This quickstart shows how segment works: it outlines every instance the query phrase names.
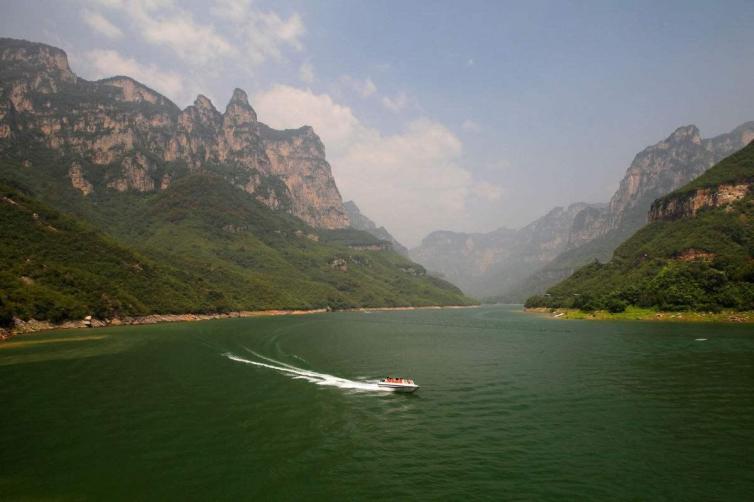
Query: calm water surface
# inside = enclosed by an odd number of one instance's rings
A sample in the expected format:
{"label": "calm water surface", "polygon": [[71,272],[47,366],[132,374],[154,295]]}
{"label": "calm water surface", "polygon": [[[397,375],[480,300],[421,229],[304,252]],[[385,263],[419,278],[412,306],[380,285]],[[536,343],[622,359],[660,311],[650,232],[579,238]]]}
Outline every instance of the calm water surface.
{"label": "calm water surface", "polygon": [[[458,310],[334,314],[54,332],[18,337],[0,346],[0,499],[287,499],[422,499],[741,500],[754,498],[754,330],[748,326],[562,321],[522,313],[513,306]],[[412,376],[422,388],[413,396],[376,391],[375,379],[387,375]]]}

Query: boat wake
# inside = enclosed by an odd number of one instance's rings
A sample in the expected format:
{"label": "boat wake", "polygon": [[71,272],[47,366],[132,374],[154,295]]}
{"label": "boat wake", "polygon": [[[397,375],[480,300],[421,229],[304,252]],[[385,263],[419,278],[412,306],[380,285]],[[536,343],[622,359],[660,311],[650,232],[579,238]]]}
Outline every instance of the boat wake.
{"label": "boat wake", "polygon": [[267,362],[251,360],[229,352],[222,354],[229,359],[238,362],[252,365],[277,371],[294,379],[301,379],[318,385],[335,387],[343,389],[362,391],[391,392],[391,389],[380,388],[377,384],[377,380],[371,381],[352,380],[300,368],[268,358],[259,354],[250,351],[255,357]]}

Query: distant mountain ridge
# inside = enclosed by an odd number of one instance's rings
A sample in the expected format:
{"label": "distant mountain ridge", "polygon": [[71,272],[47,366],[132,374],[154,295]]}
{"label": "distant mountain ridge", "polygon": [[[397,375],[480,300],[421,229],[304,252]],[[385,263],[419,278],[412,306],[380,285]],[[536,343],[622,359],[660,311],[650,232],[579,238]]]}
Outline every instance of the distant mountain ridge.
{"label": "distant mountain ridge", "polygon": [[[680,127],[664,140],[646,148],[636,155],[609,204],[591,204],[581,208],[566,219],[556,220],[558,225],[566,225],[557,232],[561,237],[553,255],[542,254],[536,269],[522,267],[515,260],[510,267],[506,265],[509,255],[522,249],[518,241],[510,239],[496,243],[498,251],[484,253],[463,251],[468,241],[456,239],[456,245],[436,242],[430,233],[420,247],[411,252],[412,258],[433,270],[438,270],[470,294],[474,294],[505,302],[519,302],[534,294],[540,293],[567,277],[580,267],[594,260],[607,261],[622,242],[647,223],[647,214],[653,201],[693,180],[719,161],[747,145],[754,137],[754,122],[746,122],[728,133],[706,139],[702,138],[699,129],[693,125]],[[501,234],[499,230],[473,238],[472,248]],[[483,276],[486,283],[483,287],[469,277]],[[449,266],[446,256],[465,265]],[[548,221],[547,216],[537,221]]]}
{"label": "distant mountain ridge", "polygon": [[590,223],[579,230],[588,236],[580,245],[567,250],[537,272],[514,287],[508,294],[520,301],[533,294],[540,293],[572,274],[578,268],[595,260],[607,262],[617,247],[648,222],[647,215],[654,200],[663,196],[695,179],[716,163],[744,147],[754,139],[754,122],[746,122],[727,133],[706,139],[702,138],[699,129],[693,125],[679,127],[665,140],[646,148],[635,157],[605,211],[590,217]]}
{"label": "distant mountain ridge", "polygon": [[724,158],[747,145],[754,137],[754,122],[748,122],[736,128],[732,132],[707,139],[702,139],[699,129],[693,125],[684,126],[677,129],[665,140],[646,148],[636,156],[606,208],[598,218],[592,218],[585,228],[594,238],[606,234],[623,226],[636,227],[645,224],[647,209],[655,199],[681,186],[700,175],[710,167]]}
{"label": "distant mountain ridge", "polygon": [[649,212],[650,222],[617,248],[611,260],[605,264],[595,262],[581,268],[568,278],[548,290],[546,296],[533,296],[526,301],[530,307],[573,307],[585,310],[605,309],[618,313],[628,306],[649,307],[664,310],[686,310],[717,311],[721,309],[754,310],[754,140],[748,146],[723,160],[697,178],[654,202]]}
{"label": "distant mountain ridge", "polygon": [[445,231],[434,232],[427,236],[418,247],[410,251],[411,258],[433,271],[437,271],[470,295],[482,298],[495,295],[522,280],[569,247],[572,237],[570,230],[577,216],[588,209],[601,210],[601,205],[577,203],[566,208],[558,207],[520,230],[502,228],[492,232],[471,234]]}
{"label": "distant mountain ridge", "polygon": [[379,227],[370,219],[362,213],[354,201],[345,201],[344,208],[349,219],[351,227],[360,230],[367,232],[379,239],[390,242],[394,251],[408,258],[408,249],[395,239],[387,230],[384,226]]}

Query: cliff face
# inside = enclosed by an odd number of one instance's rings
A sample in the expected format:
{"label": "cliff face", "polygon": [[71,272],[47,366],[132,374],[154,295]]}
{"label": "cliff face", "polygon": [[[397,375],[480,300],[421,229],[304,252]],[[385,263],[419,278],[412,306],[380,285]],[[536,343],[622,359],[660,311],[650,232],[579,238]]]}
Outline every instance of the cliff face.
{"label": "cliff face", "polygon": [[571,229],[577,216],[591,209],[598,211],[603,206],[577,203],[565,208],[557,207],[544,216],[519,230],[514,230],[502,228],[488,233],[468,234],[442,231],[429,234],[417,248],[411,250],[411,257],[432,271],[439,272],[467,293],[481,297],[500,295],[507,288],[545,264],[567,248],[572,240]]}
{"label": "cliff face", "polygon": [[746,197],[753,187],[751,182],[732,184],[723,184],[716,187],[698,189],[691,193],[676,197],[672,197],[658,201],[650,209],[649,218],[650,222],[662,220],[671,220],[694,217],[702,209],[723,207],[731,204]]}
{"label": "cliff face", "polygon": [[751,188],[754,183],[754,141],[741,150],[727,157],[696,179],[656,201],[650,212],[650,222],[621,244],[607,263],[592,263],[581,268],[565,280],[548,290],[548,295],[533,297],[527,302],[530,306],[567,307],[620,311],[631,305],[668,310],[691,310],[714,311],[722,309],[751,310],[754,306],[754,260],[751,244],[754,240],[754,193]]}
{"label": "cliff face", "polygon": [[397,252],[403,256],[408,257],[408,249],[399,242],[383,227],[378,227],[371,219],[364,215],[353,201],[346,201],[344,205],[351,227],[360,230],[365,231],[377,238],[391,243],[393,250]]}
{"label": "cliff face", "polygon": [[675,220],[683,218],[693,218],[703,209],[723,208],[726,213],[733,210],[730,206],[750,195],[754,184],[754,139],[749,145],[724,160],[687,185],[657,200],[653,203],[649,212],[649,218],[650,222],[662,220]]}
{"label": "cliff face", "polygon": [[255,197],[269,208],[287,210],[313,226],[323,228],[345,228],[349,223],[320,140],[311,128],[306,127],[293,131],[274,131],[258,121],[244,91],[236,89],[223,114],[206,97],[199,95],[193,105],[181,110],[165,97],[128,77],[117,77],[91,82],[76,77],[70,70],[65,52],[50,46],[9,39],[0,39],[0,155],[22,156],[33,149],[49,149],[66,168],[69,183],[85,196],[100,190],[151,192],[165,190],[178,177],[194,172],[212,172],[222,176]]}
{"label": "cliff face", "polygon": [[[746,122],[729,133],[707,139],[702,138],[697,127],[692,125],[678,128],[669,137],[637,154],[608,205],[603,209],[587,208],[575,218],[568,247],[550,262],[512,288],[510,295],[520,300],[530,295],[540,293],[570,275],[581,266],[596,260],[607,262],[617,247],[647,223],[647,216],[654,201],[693,180],[724,158],[741,149],[754,139],[754,122]],[[689,210],[672,205],[664,211],[668,213]]]}
{"label": "cliff face", "polygon": [[590,221],[579,230],[580,238],[578,243],[582,244],[613,231],[622,230],[621,234],[632,233],[645,224],[647,212],[654,200],[684,185],[700,175],[719,161],[742,148],[754,139],[754,122],[748,122],[736,128],[732,132],[708,139],[702,139],[699,129],[693,125],[680,127],[664,140],[656,144],[646,148],[635,157],[605,211],[600,214],[584,215]]}
{"label": "cliff face", "polygon": [[314,226],[328,228],[342,228],[349,225],[349,220],[329,165],[325,159],[325,147],[309,125],[296,130],[276,131],[260,123],[260,132],[264,151],[270,163],[270,173],[282,179],[291,194],[292,202],[292,212]]}
{"label": "cliff face", "polygon": [[[664,140],[645,149],[636,155],[609,204],[573,204],[566,209],[556,208],[547,215],[518,231],[500,230],[486,234],[458,234],[443,232],[430,234],[419,247],[411,251],[412,257],[429,269],[439,272],[471,294],[496,297],[505,301],[521,301],[531,294],[539,293],[573,273],[577,268],[594,260],[607,261],[620,244],[647,223],[647,214],[654,201],[696,178],[722,159],[741,149],[754,139],[754,122],[748,122],[725,134],[707,139],[702,138],[696,125],[680,127]],[[743,188],[732,185],[719,194],[700,192],[699,196],[682,207],[677,201],[660,210],[669,216],[678,212],[698,211],[698,207],[739,196]]]}

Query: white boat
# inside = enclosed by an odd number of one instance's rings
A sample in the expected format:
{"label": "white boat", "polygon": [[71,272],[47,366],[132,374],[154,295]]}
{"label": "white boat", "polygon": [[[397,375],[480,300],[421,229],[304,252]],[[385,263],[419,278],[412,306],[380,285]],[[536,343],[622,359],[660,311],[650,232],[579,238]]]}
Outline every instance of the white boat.
{"label": "white boat", "polygon": [[411,379],[386,377],[388,378],[383,379],[378,382],[379,387],[387,390],[391,390],[395,392],[404,392],[409,393],[414,392],[420,387]]}

